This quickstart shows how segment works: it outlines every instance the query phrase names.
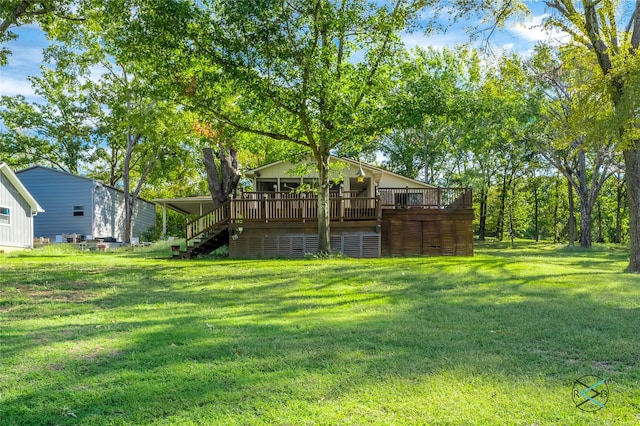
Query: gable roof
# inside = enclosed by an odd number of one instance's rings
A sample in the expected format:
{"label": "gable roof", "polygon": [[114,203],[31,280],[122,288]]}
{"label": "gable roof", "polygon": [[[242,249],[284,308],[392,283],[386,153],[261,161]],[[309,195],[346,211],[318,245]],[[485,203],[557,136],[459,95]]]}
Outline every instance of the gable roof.
{"label": "gable roof", "polygon": [[44,209],[39,205],[35,199],[29,192],[16,175],[6,163],[0,161],[0,173],[4,174],[16,189],[20,195],[24,198],[31,208],[33,214],[42,213],[44,212]]}
{"label": "gable roof", "polygon": [[53,172],[64,175],[85,180],[92,182],[99,182],[94,179],[89,177],[78,175],[65,171],[39,165],[35,165],[24,169],[22,169],[16,172],[17,175],[37,169],[41,169],[49,172]]}
{"label": "gable roof", "polygon": [[[410,178],[363,162],[344,157],[333,156],[330,156],[330,161],[340,161],[351,164],[369,171],[392,176],[411,182],[415,184],[430,188],[436,187],[427,183]],[[289,162],[288,160],[280,160],[275,162],[256,168],[246,172],[246,176],[252,178],[256,176],[256,172],[259,172],[277,165]]]}
{"label": "gable roof", "polygon": [[[18,175],[34,170],[39,169],[64,175],[70,177],[85,180],[93,183],[98,184],[110,189],[124,194],[123,190],[118,188],[101,182],[93,178],[85,176],[78,175],[65,171],[39,165],[35,165],[18,171],[15,173]],[[137,197],[137,200],[151,204],[155,204],[141,197]]]}

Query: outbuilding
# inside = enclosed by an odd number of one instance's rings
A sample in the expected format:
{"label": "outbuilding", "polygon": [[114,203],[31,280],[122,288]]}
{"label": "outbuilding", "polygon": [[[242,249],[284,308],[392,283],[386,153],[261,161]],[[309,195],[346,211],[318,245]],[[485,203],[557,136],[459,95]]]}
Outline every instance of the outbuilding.
{"label": "outbuilding", "polygon": [[7,252],[21,249],[32,248],[34,239],[34,217],[39,213],[43,213],[44,209],[42,208],[16,175],[6,163],[0,161],[0,252]]}
{"label": "outbuilding", "polygon": [[[88,177],[80,176],[41,166],[34,166],[15,173],[46,210],[47,214],[37,218],[34,223],[35,236],[48,238],[59,241],[62,235],[77,235],[86,238],[112,238],[118,241],[125,241],[124,228],[125,215],[124,206],[124,192],[118,189]],[[155,204],[139,198],[134,206],[133,235],[137,236],[156,224]]]}

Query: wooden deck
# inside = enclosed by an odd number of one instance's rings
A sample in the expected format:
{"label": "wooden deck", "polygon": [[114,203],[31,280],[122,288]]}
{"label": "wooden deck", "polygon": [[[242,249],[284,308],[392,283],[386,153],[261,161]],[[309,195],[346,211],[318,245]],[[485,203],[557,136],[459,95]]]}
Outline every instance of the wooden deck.
{"label": "wooden deck", "polygon": [[[379,188],[376,197],[357,197],[355,192],[337,192],[331,194],[329,202],[333,244],[341,251],[362,257],[422,255],[473,255],[472,226],[473,216],[471,190],[466,188]],[[218,237],[224,231],[230,247],[230,255],[234,257],[295,257],[311,250],[317,242],[318,198],[312,193],[272,192],[243,192],[215,210],[186,223],[187,250],[198,250],[198,245]]]}

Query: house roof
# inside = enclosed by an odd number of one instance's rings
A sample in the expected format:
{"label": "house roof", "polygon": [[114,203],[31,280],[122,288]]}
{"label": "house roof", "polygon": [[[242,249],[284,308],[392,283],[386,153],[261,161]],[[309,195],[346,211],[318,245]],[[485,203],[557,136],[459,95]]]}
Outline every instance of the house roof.
{"label": "house roof", "polygon": [[[336,161],[342,161],[362,168],[369,171],[371,173],[376,173],[385,174],[396,177],[427,188],[434,188],[434,186],[421,181],[416,180],[369,164],[344,157],[330,156],[330,159]],[[248,177],[252,178],[256,176],[256,173],[282,163],[287,163],[287,160],[281,160],[256,168],[245,173]]]}
{"label": "house roof", "polygon": [[[34,165],[36,166],[31,166],[25,169],[20,170],[16,172],[17,175],[37,169],[40,169],[61,174],[67,176],[80,179],[99,184],[105,187],[124,194],[124,191],[111,185],[105,184],[95,179],[90,177],[73,174],[65,171],[39,165]],[[137,200],[151,204],[153,203],[138,196]]]}
{"label": "house roof", "polygon": [[38,203],[35,199],[29,192],[17,176],[6,163],[0,161],[0,173],[3,173],[29,205],[31,207],[32,213],[43,213],[44,210]]}
{"label": "house roof", "polygon": [[199,196],[195,197],[175,198],[166,199],[168,198],[154,199],[153,202],[159,205],[164,206],[179,213],[187,215],[201,215],[212,211],[214,208],[213,200],[211,196]]}

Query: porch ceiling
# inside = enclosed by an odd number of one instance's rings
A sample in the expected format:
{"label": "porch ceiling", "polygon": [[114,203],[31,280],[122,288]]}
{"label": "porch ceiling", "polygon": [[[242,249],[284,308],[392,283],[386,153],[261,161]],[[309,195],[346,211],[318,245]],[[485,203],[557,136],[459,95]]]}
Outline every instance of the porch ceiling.
{"label": "porch ceiling", "polygon": [[212,198],[209,196],[201,196],[197,197],[180,198],[166,199],[154,199],[153,202],[159,205],[164,206],[179,213],[186,215],[199,215],[207,213],[214,209]]}

